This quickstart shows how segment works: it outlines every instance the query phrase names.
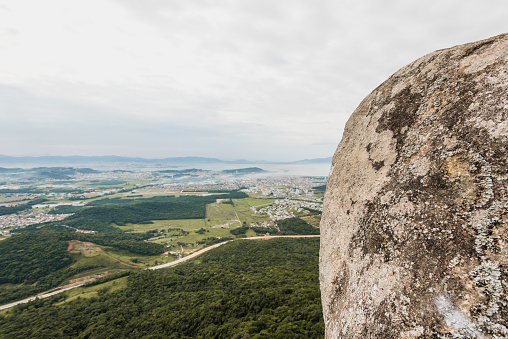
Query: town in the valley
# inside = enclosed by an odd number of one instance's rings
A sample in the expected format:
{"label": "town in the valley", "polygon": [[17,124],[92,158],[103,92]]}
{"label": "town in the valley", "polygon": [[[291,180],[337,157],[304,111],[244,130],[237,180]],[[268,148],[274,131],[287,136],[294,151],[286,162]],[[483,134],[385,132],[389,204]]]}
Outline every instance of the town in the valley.
{"label": "town in the valley", "polygon": [[[290,218],[299,218],[318,228],[326,179],[325,176],[314,176],[275,175],[256,167],[233,170],[171,169],[132,169],[112,168],[100,169],[65,167],[42,167],[29,169],[11,168],[0,168],[0,231],[3,239],[28,226],[41,225],[56,222],[71,229],[72,227],[65,225],[65,220],[78,211],[112,201],[124,199],[147,199],[166,196],[210,196],[229,191],[237,191],[245,193],[249,198],[243,199],[219,199],[207,205],[205,218],[174,220],[154,220],[152,224],[143,224],[113,225],[124,231],[131,232],[154,231],[154,238],[149,240],[166,244],[169,248],[186,247],[197,248],[205,237],[226,237],[230,235],[226,230],[241,227],[254,230],[245,233],[250,235],[269,234],[278,221]],[[76,232],[94,232],[83,229],[75,228]],[[203,229],[207,230],[206,234],[198,233]],[[266,232],[258,230],[264,228]]]}

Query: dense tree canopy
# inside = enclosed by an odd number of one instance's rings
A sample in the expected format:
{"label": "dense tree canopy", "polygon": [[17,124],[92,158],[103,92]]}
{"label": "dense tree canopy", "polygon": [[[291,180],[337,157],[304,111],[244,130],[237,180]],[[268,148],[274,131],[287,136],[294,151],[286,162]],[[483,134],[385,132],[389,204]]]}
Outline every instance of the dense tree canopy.
{"label": "dense tree canopy", "polygon": [[63,295],[18,306],[0,319],[0,337],[19,338],[62,337],[89,338],[122,338],[126,337],[147,338],[322,338],[324,333],[318,277],[318,263],[319,239],[276,239],[265,241],[242,240],[233,242],[206,253],[197,259],[179,266],[158,271],[145,271],[132,274],[128,277],[128,287],[114,292],[103,291],[96,297],[89,299],[79,299],[53,307],[55,302],[63,299]]}
{"label": "dense tree canopy", "polygon": [[78,268],[70,268],[74,261],[67,251],[69,243],[66,234],[49,232],[34,232],[16,235],[0,242],[0,284],[8,284],[0,287],[0,304],[34,295],[42,291],[46,291],[59,285],[66,279],[78,273],[97,267],[95,264]]}
{"label": "dense tree canopy", "polygon": [[0,284],[9,283],[24,283],[31,284],[35,282],[40,278],[69,265],[73,262],[67,251],[68,243],[64,238],[57,234],[44,232],[39,232],[35,233],[31,233],[15,235],[7,239],[0,242]]}
{"label": "dense tree canopy", "polygon": [[277,222],[277,226],[278,226],[280,230],[278,235],[319,235],[320,233],[318,228],[312,226],[303,220],[299,218],[289,218]]}
{"label": "dense tree canopy", "polygon": [[0,242],[0,284],[10,284],[0,289],[0,304],[34,295],[40,292],[56,287],[66,279],[78,273],[98,267],[94,264],[90,264],[76,268],[69,267],[76,261],[67,251],[70,240],[78,240],[97,244],[142,255],[158,255],[164,252],[164,246],[160,244],[142,241],[152,236],[148,233],[140,233],[132,234],[120,232],[114,233],[85,234],[73,232],[52,232],[38,231],[15,235]]}

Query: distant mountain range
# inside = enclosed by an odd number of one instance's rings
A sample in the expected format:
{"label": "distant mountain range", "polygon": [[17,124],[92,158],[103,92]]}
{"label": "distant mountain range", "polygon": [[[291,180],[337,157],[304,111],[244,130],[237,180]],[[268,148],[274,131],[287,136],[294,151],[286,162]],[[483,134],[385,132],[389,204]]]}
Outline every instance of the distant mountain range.
{"label": "distant mountain range", "polygon": [[199,157],[174,157],[159,159],[151,159],[136,157],[124,157],[112,155],[108,156],[51,156],[29,157],[20,157],[0,155],[0,165],[17,164],[80,164],[103,163],[139,163],[180,165],[181,164],[308,164],[331,163],[333,157],[323,158],[307,159],[298,161],[288,162],[266,161],[256,161],[240,159],[241,160],[223,160],[215,158]]}
{"label": "distant mountain range", "polygon": [[[24,168],[8,168],[0,167],[0,177],[8,177],[36,179],[60,179],[67,180],[78,174],[83,174],[100,173],[102,172],[89,168],[59,167],[38,167],[22,169]],[[162,170],[156,171],[162,174],[177,177],[188,175],[193,175],[200,171],[201,173],[208,172],[212,172],[211,170],[207,170],[192,168],[193,169],[172,170]],[[239,175],[263,173],[269,172],[258,167],[249,167],[247,168],[242,168],[225,170],[219,171],[225,174]],[[116,170],[112,172],[131,172],[129,171]]]}

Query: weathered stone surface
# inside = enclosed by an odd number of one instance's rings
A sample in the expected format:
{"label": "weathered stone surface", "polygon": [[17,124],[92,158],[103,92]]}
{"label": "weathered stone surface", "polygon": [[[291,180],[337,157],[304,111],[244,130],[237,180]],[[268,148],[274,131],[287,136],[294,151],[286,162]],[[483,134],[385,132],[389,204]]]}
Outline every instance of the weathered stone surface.
{"label": "weathered stone surface", "polygon": [[349,119],[342,139],[335,154],[326,191],[321,231],[320,277],[327,338],[508,338],[508,176],[507,172],[508,126],[508,33],[485,40],[434,52],[419,59],[397,72],[365,98]]}

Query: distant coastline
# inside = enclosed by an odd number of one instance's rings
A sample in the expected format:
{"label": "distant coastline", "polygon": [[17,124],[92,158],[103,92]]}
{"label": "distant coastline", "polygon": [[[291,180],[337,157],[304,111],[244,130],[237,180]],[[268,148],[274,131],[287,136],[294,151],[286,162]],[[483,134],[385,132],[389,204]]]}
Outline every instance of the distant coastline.
{"label": "distant coastline", "polygon": [[[270,172],[270,175],[292,175],[315,176],[327,176],[331,165],[332,158],[322,158],[310,159],[288,162],[264,161],[238,160],[230,161],[213,158],[195,157],[179,157],[159,159],[150,159],[129,157],[109,156],[52,156],[30,157],[17,157],[0,155],[0,167],[25,169],[41,167],[84,167],[105,170],[140,170],[144,171],[177,170],[192,168],[196,168],[205,170],[224,171],[237,170],[243,168],[258,168]],[[265,171],[258,174],[268,174]]]}

